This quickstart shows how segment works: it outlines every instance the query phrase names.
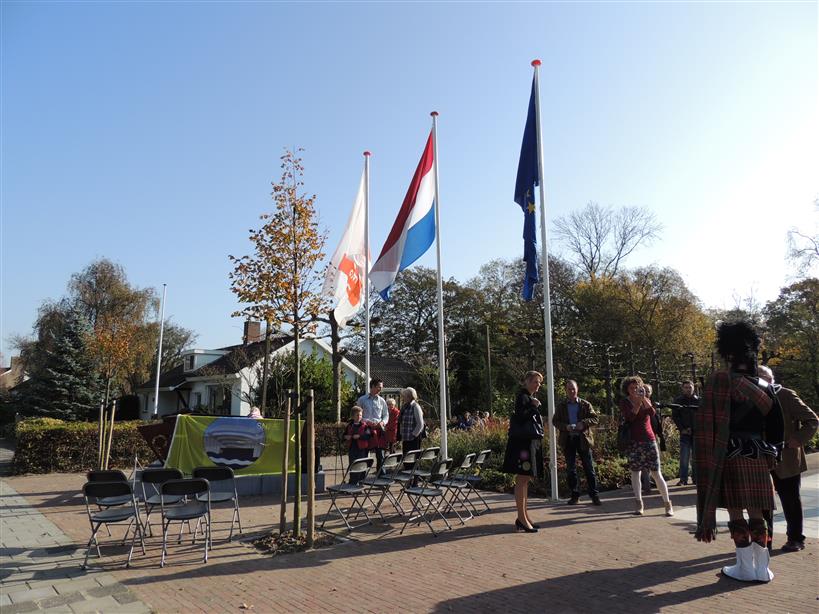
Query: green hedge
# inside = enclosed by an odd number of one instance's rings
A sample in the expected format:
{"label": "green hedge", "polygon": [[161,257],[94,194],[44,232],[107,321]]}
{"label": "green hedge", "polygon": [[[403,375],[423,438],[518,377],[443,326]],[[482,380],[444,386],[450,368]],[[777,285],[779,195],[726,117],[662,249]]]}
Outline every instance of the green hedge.
{"label": "green hedge", "polygon": [[[13,462],[15,473],[83,472],[96,468],[98,444],[98,424],[85,422],[69,422],[51,418],[33,418],[18,422],[16,430],[16,448]],[[109,466],[125,468],[132,466],[135,453],[143,463],[151,462],[155,457],[136,427],[145,422],[137,421],[115,422]]]}

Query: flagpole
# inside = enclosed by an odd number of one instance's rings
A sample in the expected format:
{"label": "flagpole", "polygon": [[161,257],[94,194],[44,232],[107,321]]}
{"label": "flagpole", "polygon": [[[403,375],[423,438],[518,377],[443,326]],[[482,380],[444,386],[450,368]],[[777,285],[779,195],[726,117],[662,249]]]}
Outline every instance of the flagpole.
{"label": "flagpole", "polygon": [[369,391],[371,378],[370,363],[370,310],[369,306],[370,286],[369,277],[370,267],[369,228],[369,162],[371,154],[368,150],[363,153],[365,160],[365,166],[364,170],[365,176],[365,276],[364,299],[365,315],[365,393]]}
{"label": "flagpole", "polygon": [[448,459],[447,435],[446,370],[443,307],[443,294],[441,264],[441,231],[439,211],[439,187],[438,164],[437,135],[437,123],[438,111],[431,112],[433,124],[433,164],[435,195],[434,201],[436,237],[437,273],[438,332],[439,345],[439,372],[440,438],[440,459]]}
{"label": "flagpole", "polygon": [[153,419],[158,418],[158,401],[161,365],[161,355],[163,342],[164,324],[164,311],[166,295],[167,285],[163,283],[163,293],[161,305],[160,326],[157,356],[157,363],[154,400],[153,415]]}
{"label": "flagpole", "polygon": [[551,501],[559,501],[558,490],[556,431],[553,426],[553,421],[555,410],[555,397],[553,363],[550,293],[546,221],[545,212],[545,191],[543,173],[543,162],[540,115],[539,76],[540,59],[535,59],[530,63],[534,68],[535,105],[538,166],[538,182],[539,186],[541,241],[542,246],[541,255],[541,263],[543,282],[543,303],[544,319],[547,393],[549,432],[549,442],[551,485]]}

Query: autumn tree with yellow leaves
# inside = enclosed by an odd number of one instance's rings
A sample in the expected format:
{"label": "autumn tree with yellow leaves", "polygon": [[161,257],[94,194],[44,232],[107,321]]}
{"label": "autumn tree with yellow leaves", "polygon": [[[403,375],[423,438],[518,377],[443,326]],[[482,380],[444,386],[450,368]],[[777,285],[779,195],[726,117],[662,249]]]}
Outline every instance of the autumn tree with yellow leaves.
{"label": "autumn tree with yellow leaves", "polygon": [[[304,189],[302,160],[295,151],[286,150],[281,157],[282,174],[279,181],[272,184],[272,196],[275,206],[273,213],[261,215],[262,227],[249,231],[249,238],[253,246],[253,253],[242,257],[228,256],[235,269],[229,274],[232,289],[242,306],[232,315],[263,320],[268,324],[267,340],[272,325],[289,328],[294,339],[295,407],[300,403],[300,354],[298,350],[301,337],[315,328],[318,314],[329,309],[326,300],[321,294],[323,276],[319,266],[324,257],[323,249],[327,234],[319,229],[315,205],[316,195],[306,195]],[[299,459],[297,454],[296,463],[297,488],[294,533],[299,531]],[[267,389],[267,367],[263,371],[262,393],[265,400]],[[265,368],[268,362],[269,347],[265,348]],[[285,461],[283,486],[286,490],[286,461]],[[281,523],[284,530],[284,510]],[[286,429],[285,442],[289,439]],[[284,421],[289,424],[289,415]]]}

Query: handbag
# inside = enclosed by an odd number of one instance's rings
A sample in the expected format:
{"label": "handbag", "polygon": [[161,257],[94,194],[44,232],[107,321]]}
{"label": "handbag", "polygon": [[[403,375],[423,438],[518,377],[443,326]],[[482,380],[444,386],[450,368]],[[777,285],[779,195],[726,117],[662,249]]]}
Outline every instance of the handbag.
{"label": "handbag", "polygon": [[544,429],[540,413],[534,412],[520,419],[514,416],[510,420],[509,435],[512,437],[531,440],[538,439],[543,439],[544,435]]}
{"label": "handbag", "polygon": [[631,434],[631,424],[623,420],[618,427],[617,442],[617,448],[622,453],[626,452],[629,448],[632,441]]}

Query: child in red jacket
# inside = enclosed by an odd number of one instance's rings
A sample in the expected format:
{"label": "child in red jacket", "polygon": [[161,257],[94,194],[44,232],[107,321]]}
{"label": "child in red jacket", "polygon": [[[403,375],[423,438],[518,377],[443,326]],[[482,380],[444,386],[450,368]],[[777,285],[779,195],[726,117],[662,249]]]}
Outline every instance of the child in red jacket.
{"label": "child in red jacket", "polygon": [[[368,457],[369,451],[368,445],[371,434],[371,430],[367,423],[363,420],[363,409],[358,406],[354,406],[351,410],[350,415],[351,419],[346,428],[344,438],[349,447],[348,454],[349,463],[352,464],[355,460]],[[350,473],[350,483],[355,484],[362,479],[363,475],[361,472]]]}

